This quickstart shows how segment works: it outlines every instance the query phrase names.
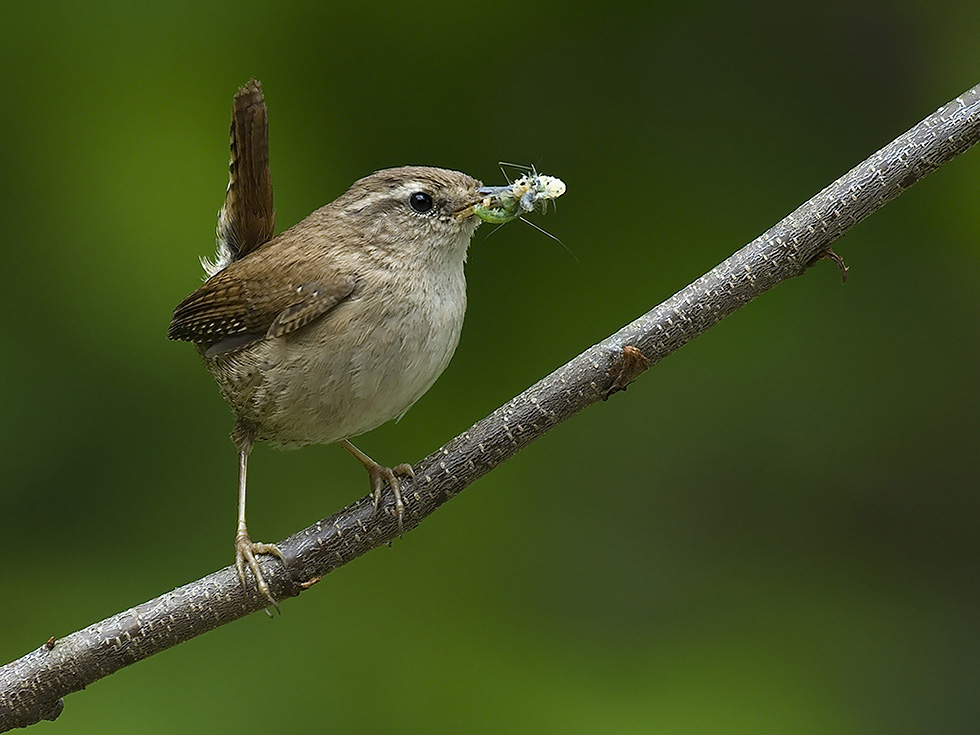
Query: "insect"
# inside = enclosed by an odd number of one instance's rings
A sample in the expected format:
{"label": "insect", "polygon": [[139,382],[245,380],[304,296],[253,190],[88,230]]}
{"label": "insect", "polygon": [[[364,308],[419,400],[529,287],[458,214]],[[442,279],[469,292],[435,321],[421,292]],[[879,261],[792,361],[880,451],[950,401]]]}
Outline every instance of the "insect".
{"label": "insect", "polygon": [[502,224],[521,217],[525,214],[537,211],[545,214],[549,203],[565,193],[566,185],[556,177],[540,174],[531,168],[529,173],[524,174],[509,185],[482,187],[478,191],[484,198],[472,208],[475,214],[488,223]]}

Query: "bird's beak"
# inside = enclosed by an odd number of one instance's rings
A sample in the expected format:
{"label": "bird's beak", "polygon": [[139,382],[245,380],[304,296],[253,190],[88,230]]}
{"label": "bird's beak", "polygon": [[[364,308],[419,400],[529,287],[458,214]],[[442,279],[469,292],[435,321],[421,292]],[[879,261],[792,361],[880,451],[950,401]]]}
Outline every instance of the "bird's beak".
{"label": "bird's beak", "polygon": [[481,219],[486,219],[480,214],[492,208],[498,208],[502,206],[502,197],[511,192],[512,187],[509,185],[505,186],[482,186],[476,190],[477,199],[453,213],[457,216],[465,218],[472,216],[477,216]]}
{"label": "bird's beak", "polygon": [[474,207],[481,201],[479,200],[472,202],[454,212],[454,216],[465,219],[475,215]]}
{"label": "bird's beak", "polygon": [[484,186],[477,189],[477,194],[481,197],[479,203],[486,207],[499,207],[503,205],[503,196],[512,196],[512,185],[505,186]]}

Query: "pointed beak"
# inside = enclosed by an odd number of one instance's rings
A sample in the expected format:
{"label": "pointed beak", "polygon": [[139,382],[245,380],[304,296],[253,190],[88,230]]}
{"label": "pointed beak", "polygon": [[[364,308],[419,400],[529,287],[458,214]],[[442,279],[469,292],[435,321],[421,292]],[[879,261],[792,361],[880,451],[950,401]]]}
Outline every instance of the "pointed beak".
{"label": "pointed beak", "polygon": [[504,201],[504,197],[513,198],[512,189],[512,185],[504,186],[484,186],[477,189],[477,193],[481,198],[479,203],[486,207],[499,207],[503,205]]}
{"label": "pointed beak", "polygon": [[480,203],[480,199],[469,204],[453,212],[454,216],[465,219],[475,215],[476,214],[475,209],[476,205]]}

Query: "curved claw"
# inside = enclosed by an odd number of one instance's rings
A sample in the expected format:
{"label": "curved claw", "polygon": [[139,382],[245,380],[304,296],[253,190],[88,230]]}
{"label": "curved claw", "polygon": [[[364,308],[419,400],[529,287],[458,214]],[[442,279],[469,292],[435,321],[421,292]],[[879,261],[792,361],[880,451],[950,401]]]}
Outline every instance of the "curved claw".
{"label": "curved claw", "polygon": [[375,511],[377,511],[386,484],[390,486],[395,500],[395,508],[400,536],[404,530],[404,515],[405,507],[401,490],[401,484],[399,477],[415,478],[415,474],[410,464],[404,463],[391,468],[376,464],[372,466],[366,466],[369,476],[372,492],[372,498]]}
{"label": "curved claw", "polygon": [[277,601],[273,596],[261,570],[256,554],[268,554],[278,557],[285,565],[285,559],[278,547],[273,544],[253,542],[250,538],[246,530],[242,529],[235,536],[235,566],[242,588],[247,590],[245,570],[246,564],[255,578],[258,591],[267,599],[277,612],[281,612]]}
{"label": "curved claw", "polygon": [[398,477],[414,478],[415,474],[410,464],[401,464],[392,468],[384,467],[373,460],[345,439],[337,442],[366,468],[369,475],[373,505],[375,513],[379,507],[385,484],[390,486],[395,499],[396,514],[398,523],[399,535],[404,532],[404,515],[405,507],[401,490],[401,484]]}

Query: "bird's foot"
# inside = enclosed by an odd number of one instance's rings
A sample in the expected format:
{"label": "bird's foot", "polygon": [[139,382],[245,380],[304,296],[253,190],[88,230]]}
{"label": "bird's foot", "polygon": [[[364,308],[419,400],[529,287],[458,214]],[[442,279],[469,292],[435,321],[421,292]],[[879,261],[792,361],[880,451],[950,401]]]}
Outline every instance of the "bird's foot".
{"label": "bird's foot", "polygon": [[395,500],[395,507],[398,525],[399,535],[404,532],[404,513],[405,509],[399,477],[415,478],[415,474],[410,464],[401,464],[391,468],[380,465],[352,444],[347,440],[341,440],[339,444],[364,466],[368,473],[371,487],[374,510],[378,510],[384,490],[386,484],[391,487]]}
{"label": "bird's foot", "polygon": [[369,476],[371,487],[374,508],[377,512],[386,484],[390,486],[395,500],[395,508],[398,524],[399,536],[404,532],[404,504],[399,477],[415,478],[412,466],[406,463],[390,468],[374,463],[373,466],[366,466]]}
{"label": "bird's foot", "polygon": [[269,602],[271,606],[280,611],[278,603],[273,596],[261,570],[260,565],[256,557],[257,554],[268,554],[278,557],[285,565],[285,559],[282,553],[276,545],[251,541],[246,528],[240,528],[235,537],[235,564],[238,576],[243,589],[246,589],[246,576],[245,572],[246,564],[255,578],[258,590]]}

